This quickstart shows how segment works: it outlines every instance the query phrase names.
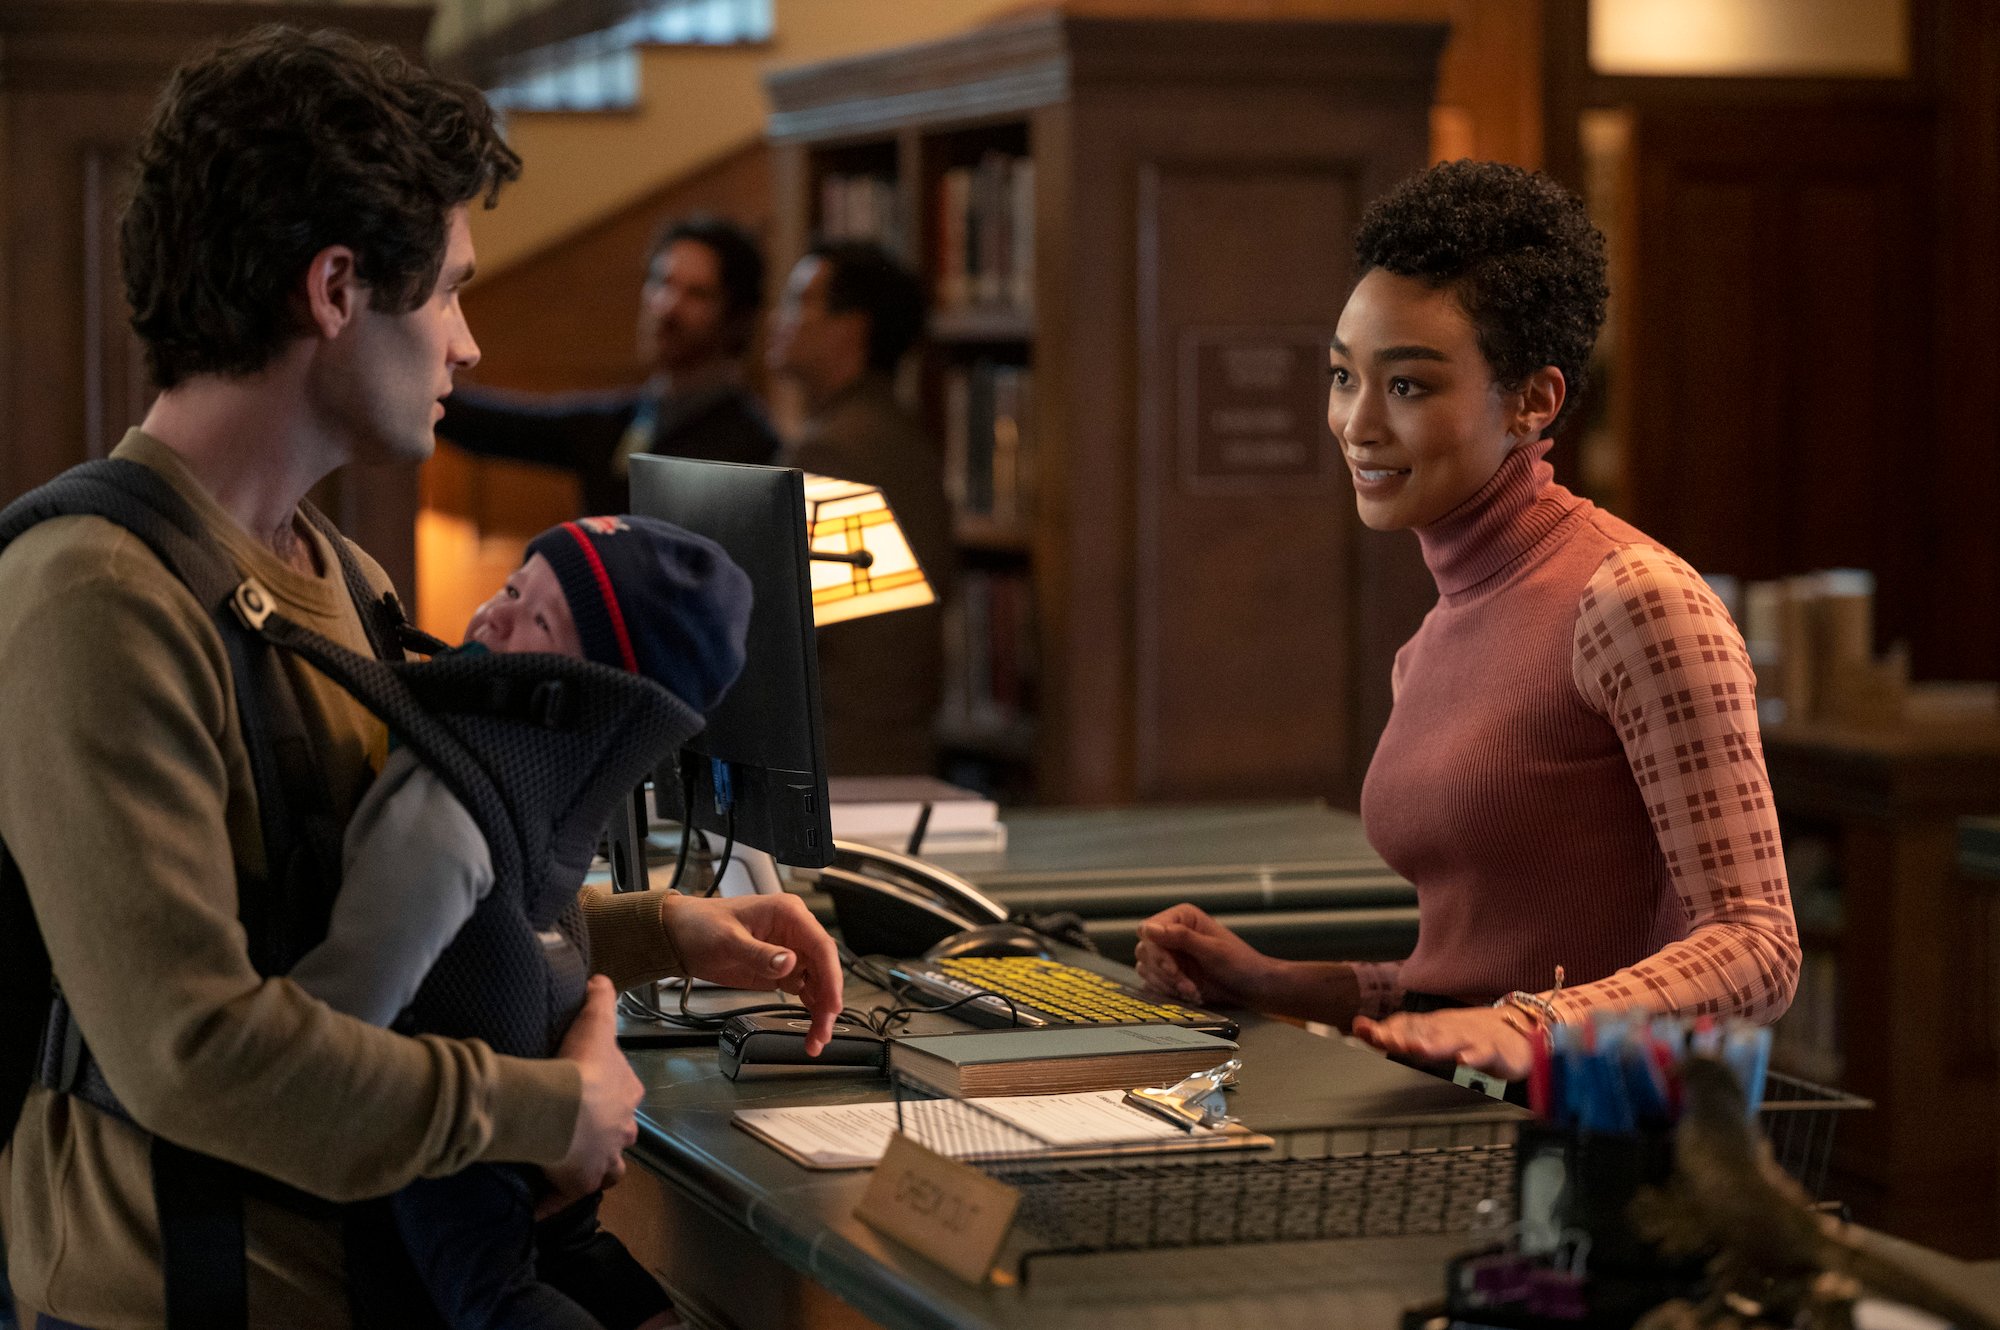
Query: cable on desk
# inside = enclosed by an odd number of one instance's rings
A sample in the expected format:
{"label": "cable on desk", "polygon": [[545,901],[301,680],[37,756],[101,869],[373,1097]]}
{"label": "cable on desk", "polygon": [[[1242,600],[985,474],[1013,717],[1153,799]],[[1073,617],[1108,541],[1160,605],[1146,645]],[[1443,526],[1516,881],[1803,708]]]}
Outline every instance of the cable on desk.
{"label": "cable on desk", "polygon": [[898,977],[882,963],[890,958],[855,955],[842,941],[835,942],[845,968],[856,977],[886,991],[906,1005],[870,1008],[861,1024],[873,1032],[886,1038],[905,1025],[912,1016],[922,1014],[947,1014],[974,1001],[989,997],[1005,1003],[1015,1028],[1021,1025],[1018,1008],[1013,999],[1005,994],[983,989],[942,1005],[928,1005],[915,1001],[915,994],[921,992]]}
{"label": "cable on desk", "polygon": [[709,886],[703,894],[708,897],[716,895],[732,859],[736,840],[735,817],[735,803],[732,799],[726,811],[724,851],[718,865],[713,872]]}
{"label": "cable on desk", "polygon": [[[678,791],[681,833],[672,876],[667,886],[668,891],[678,890],[685,874],[696,829],[692,825],[692,799],[690,793],[693,770],[689,754],[682,753],[678,768],[672,768]],[[657,772],[654,783],[654,803],[653,816],[663,821],[671,820],[666,813],[668,795],[661,787],[661,780]],[[650,830],[652,818],[649,817],[640,838],[643,843]],[[651,889],[649,870],[640,889]]]}
{"label": "cable on desk", "polygon": [[[887,957],[862,957],[852,952],[843,941],[835,941],[844,970],[886,992],[901,1004],[860,1009],[843,1007],[838,1019],[887,1038],[906,1025],[914,1015],[946,1015],[968,1004],[989,997],[1005,1004],[1015,1028],[1021,1025],[1018,1007],[1011,996],[989,990],[977,991],[947,1003],[933,1005],[915,1000],[918,991],[886,967]],[[715,1030],[734,1016],[808,1011],[802,1004],[790,1002],[752,1004],[713,1013],[697,1013],[688,1008],[693,979],[688,977],[681,980],[677,1011],[665,1010],[635,989],[619,994],[619,1011],[632,1018],[700,1032]]]}
{"label": "cable on desk", "polygon": [[[678,1010],[666,1011],[635,989],[620,994],[619,1009],[630,1017],[699,1032],[715,1031],[729,1019],[737,1016],[810,1012],[802,1003],[788,1001],[756,1003],[709,1013],[698,1013],[691,1010],[689,1004],[693,981],[692,977],[683,977],[679,986]],[[871,1013],[844,1008],[838,1014],[839,1020],[872,1029]]]}

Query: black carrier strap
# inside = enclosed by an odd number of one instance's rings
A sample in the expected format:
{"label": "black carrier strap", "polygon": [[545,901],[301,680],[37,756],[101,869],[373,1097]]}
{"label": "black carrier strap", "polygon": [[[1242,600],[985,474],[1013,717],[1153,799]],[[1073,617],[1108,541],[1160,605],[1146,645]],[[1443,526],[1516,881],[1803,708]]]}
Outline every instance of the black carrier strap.
{"label": "black carrier strap", "polygon": [[165,1279],[166,1325],[174,1330],[184,1327],[239,1327],[247,1325],[247,1262],[244,1233],[244,1193],[239,1180],[209,1157],[194,1153],[156,1136],[152,1138],[151,1169],[161,1237],[161,1261]]}
{"label": "black carrier strap", "polygon": [[[255,783],[266,862],[262,881],[238,873],[238,911],[256,968],[263,974],[279,973],[323,928],[338,879],[339,830],[311,751],[297,696],[275,650],[241,622],[231,606],[243,578],[227,555],[204,534],[198,517],[167,481],[149,468],[123,459],[105,459],[75,468],[0,511],[0,551],[27,529],[53,517],[90,514],[114,522],[140,540],[186,585],[216,624],[230,661],[239,723]],[[321,1204],[234,1167],[155,1138],[152,1159],[169,1327],[233,1330],[248,1323],[242,1207],[246,1188],[284,1194],[309,1209]],[[18,866],[0,845],[0,929],[5,935],[5,1080],[0,1082],[0,1121],[15,1122],[29,1083],[39,1081],[129,1120],[96,1068],[54,980]],[[379,651],[395,650],[386,608],[374,599],[343,540],[317,513],[311,514],[340,558],[372,645]]]}
{"label": "black carrier strap", "polygon": [[393,589],[377,593],[354,556],[352,548],[333,523],[310,502],[300,504],[302,513],[335,551],[348,591],[358,612],[375,658],[384,662],[402,659],[406,651],[434,654],[449,649],[449,644],[420,630],[410,623]]}
{"label": "black carrier strap", "polygon": [[10,1138],[40,1056],[43,1027],[54,990],[50,964],[17,864],[0,844],[0,1060],[5,1075],[0,1075],[0,1131]]}
{"label": "black carrier strap", "polygon": [[[596,838],[616,804],[665,755],[701,727],[701,717],[658,685],[591,662],[521,655],[404,660],[404,647],[433,652],[443,645],[408,627],[393,596],[376,597],[346,543],[321,514],[304,510],[338,555],[375,657],[360,656],[283,618],[254,580],[243,578],[223,552],[204,543],[196,517],[161,478],[138,464],[113,460],[80,467],[0,513],[0,545],[46,517],[84,512],[103,516],[130,530],[188,585],[215,622],[228,651],[240,723],[255,782],[268,861],[266,881],[238,874],[239,915],[260,973],[280,973],[324,934],[338,875],[340,839],[280,654],[295,654],[387,722],[462,802],[489,842],[496,886],[429,975],[411,1008],[431,1033],[484,1038],[500,1051],[544,1056],[569,1018],[554,981],[494,985],[494,962],[510,956],[523,981],[548,969],[535,931],[562,925],[580,941],[573,900]],[[160,1143],[154,1154],[170,1330],[231,1330],[244,1324],[242,1197],[259,1194],[310,1213],[331,1213],[327,1205],[232,1165]],[[46,1045],[40,1049],[43,1083],[123,1116],[57,995],[51,1011],[49,965],[17,872],[0,861],[0,924],[12,919],[10,890],[41,963],[17,991],[32,995],[30,1029],[48,1012]],[[366,1210],[346,1211],[355,1323],[413,1325],[420,1319]]]}
{"label": "black carrier strap", "polygon": [[338,830],[314,759],[296,695],[275,651],[246,629],[229,606],[243,578],[225,553],[204,535],[197,515],[164,478],[146,466],[121,459],[107,459],[82,465],[16,501],[0,514],[0,549],[31,526],[55,516],[94,515],[112,521],[138,538],[186,585],[216,624],[234,675],[238,719],[256,786],[265,857],[265,880],[238,884],[239,917],[251,942],[251,957],[261,974],[285,969],[301,940],[321,933],[338,876]]}

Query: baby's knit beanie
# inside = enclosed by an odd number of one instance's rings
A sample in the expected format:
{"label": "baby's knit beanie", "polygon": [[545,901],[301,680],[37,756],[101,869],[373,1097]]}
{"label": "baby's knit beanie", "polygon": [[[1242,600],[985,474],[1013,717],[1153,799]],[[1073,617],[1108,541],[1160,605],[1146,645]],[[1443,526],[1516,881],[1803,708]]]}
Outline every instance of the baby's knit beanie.
{"label": "baby's knit beanie", "polygon": [[527,554],[542,554],[555,572],[569,605],[586,658],[652,678],[700,713],[707,714],[741,672],[753,594],[749,578],[716,542],[669,523],[637,515],[585,517],[548,529],[528,544]]}

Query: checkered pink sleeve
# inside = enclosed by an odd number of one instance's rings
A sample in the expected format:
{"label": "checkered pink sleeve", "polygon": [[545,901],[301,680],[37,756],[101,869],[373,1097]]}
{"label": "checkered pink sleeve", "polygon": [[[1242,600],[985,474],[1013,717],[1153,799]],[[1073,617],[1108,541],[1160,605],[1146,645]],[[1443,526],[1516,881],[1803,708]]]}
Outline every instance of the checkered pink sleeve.
{"label": "checkered pink sleeve", "polygon": [[1564,1020],[1592,1009],[1623,1008],[1741,1016],[1769,1023],[1788,1008],[1799,976],[1800,952],[1776,818],[1761,750],[1752,670],[1742,640],[1727,612],[1691,568],[1658,547],[1628,546],[1606,556],[1579,601],[1573,659],[1574,680],[1584,699],[1616,726],[1684,912],[1689,936],[1600,981],[1563,991],[1554,1001]]}

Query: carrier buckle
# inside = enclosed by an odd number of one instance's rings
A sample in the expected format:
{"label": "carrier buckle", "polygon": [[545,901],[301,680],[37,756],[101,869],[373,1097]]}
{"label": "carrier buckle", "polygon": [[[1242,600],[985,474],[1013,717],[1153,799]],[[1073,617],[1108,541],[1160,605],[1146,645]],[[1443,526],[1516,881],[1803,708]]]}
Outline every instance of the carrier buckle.
{"label": "carrier buckle", "polygon": [[247,578],[232,594],[230,602],[234,614],[243,625],[252,632],[261,632],[275,608],[271,594],[254,578]]}

